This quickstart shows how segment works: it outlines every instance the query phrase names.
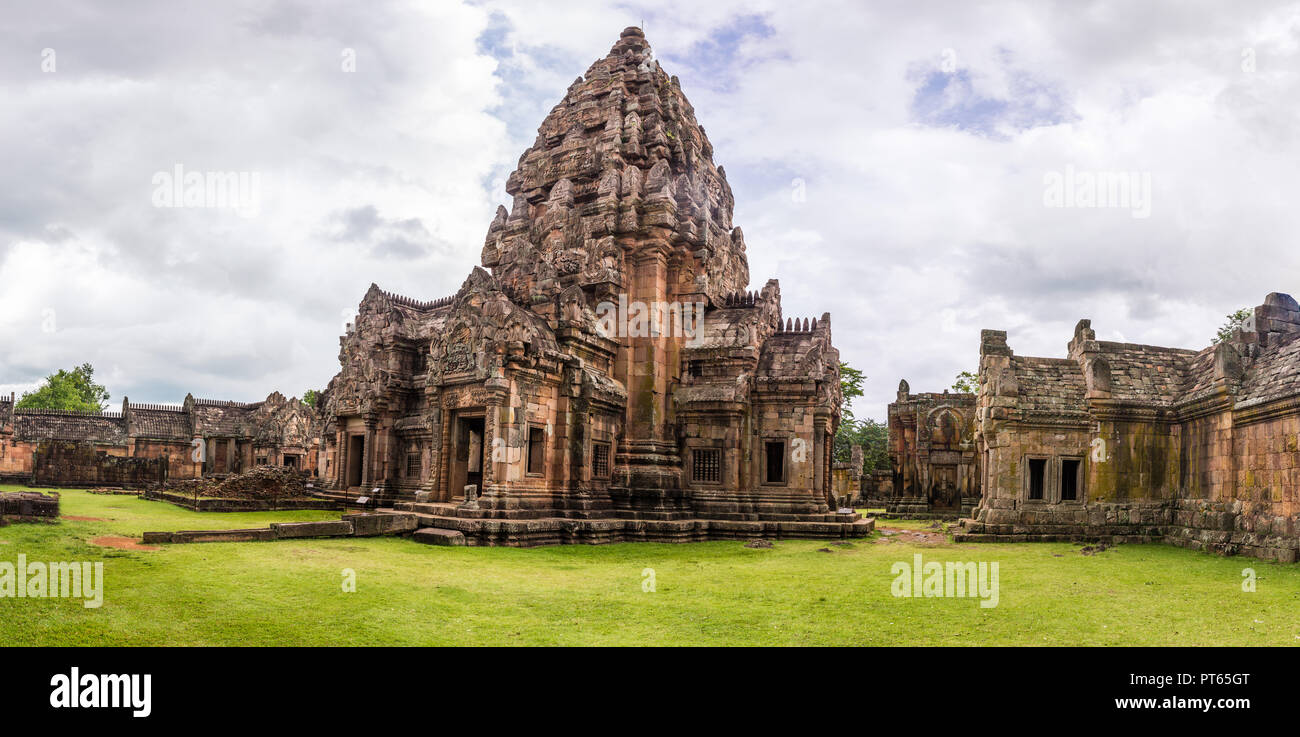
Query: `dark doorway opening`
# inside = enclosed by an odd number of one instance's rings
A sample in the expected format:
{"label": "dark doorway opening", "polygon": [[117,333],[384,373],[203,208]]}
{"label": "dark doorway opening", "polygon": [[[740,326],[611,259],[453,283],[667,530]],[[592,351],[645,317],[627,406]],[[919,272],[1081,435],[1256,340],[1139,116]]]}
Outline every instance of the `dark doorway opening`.
{"label": "dark doorway opening", "polygon": [[364,435],[350,435],[348,439],[347,462],[347,473],[346,486],[350,488],[360,486],[362,482],[362,471],[364,452]]}
{"label": "dark doorway opening", "polygon": [[765,475],[766,483],[781,483],[785,481],[784,465],[785,445],[784,441],[769,441],[765,443],[766,471]]}
{"label": "dark doorway opening", "polygon": [[485,421],[481,415],[477,417],[461,417],[457,419],[454,455],[455,461],[453,478],[456,482],[449,491],[453,497],[462,495],[464,487],[471,484],[478,487],[478,492],[482,493],[483,474],[485,457],[484,438]]}
{"label": "dark doorway opening", "polygon": [[529,428],[526,474],[543,474],[545,445],[545,432],[543,428],[537,427]]}
{"label": "dark doorway opening", "polygon": [[1062,466],[1061,489],[1061,499],[1064,501],[1070,501],[1077,500],[1078,496],[1078,479],[1079,475],[1080,461],[1076,459],[1062,459]]}
{"label": "dark doorway opening", "polygon": [[1045,477],[1046,459],[1028,459],[1029,481],[1029,494],[1028,498],[1031,500],[1040,500],[1044,499]]}

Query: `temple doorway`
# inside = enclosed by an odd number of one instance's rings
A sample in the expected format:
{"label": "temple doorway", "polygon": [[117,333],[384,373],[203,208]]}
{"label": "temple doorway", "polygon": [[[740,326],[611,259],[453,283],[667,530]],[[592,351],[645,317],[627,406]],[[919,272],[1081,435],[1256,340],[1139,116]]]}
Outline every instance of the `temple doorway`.
{"label": "temple doorway", "polygon": [[364,435],[356,434],[348,436],[346,487],[351,488],[360,486],[362,482],[362,471],[364,455]]}
{"label": "temple doorway", "polygon": [[458,415],[455,420],[455,432],[453,440],[450,496],[454,498],[462,496],[464,487],[471,484],[476,485],[481,494],[486,453],[484,446],[485,420],[483,414],[471,415]]}
{"label": "temple doorway", "polygon": [[960,509],[961,501],[957,480],[957,467],[950,465],[937,465],[932,468],[932,489],[930,503],[932,510]]}
{"label": "temple doorway", "polygon": [[216,443],[213,464],[214,471],[218,473],[229,473],[231,470],[227,450],[227,443],[223,440]]}

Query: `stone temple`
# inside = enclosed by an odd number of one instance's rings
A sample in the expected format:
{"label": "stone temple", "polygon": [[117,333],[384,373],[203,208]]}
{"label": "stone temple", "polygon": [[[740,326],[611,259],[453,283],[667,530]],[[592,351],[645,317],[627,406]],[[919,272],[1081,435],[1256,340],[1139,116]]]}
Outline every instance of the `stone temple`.
{"label": "stone temple", "polygon": [[[1300,556],[1300,304],[1284,293],[1269,294],[1240,330],[1201,351],[1099,341],[1088,319],[1078,322],[1064,358],[1017,356],[1003,331],[982,331],[978,393],[913,392],[904,380],[888,410],[890,469],[863,475],[860,451],[849,464],[833,464],[833,438],[840,421],[840,371],[829,317],[785,316],[775,279],[750,292],[745,237],[732,221],[734,201],[726,176],[677,81],[659,68],[640,29],[628,28],[608,54],[571,85],[506,183],[512,206],[499,208],[487,231],[480,260],[455,295],[424,301],[370,288],[341,342],[340,369],[313,407],[276,393],[252,404],[186,398],[182,405],[122,404],[121,411],[84,413],[21,409],[0,397],[0,480],[51,486],[153,486],[174,479],[222,477],[265,464],[297,467],[327,499],[379,508],[366,524],[401,523],[417,536],[474,545],[863,537],[874,525],[847,508],[854,500],[903,517],[959,518],[955,541],[1163,541],[1209,551],[1293,562]],[[36,519],[39,498],[0,501],[0,514]]]}
{"label": "stone temple", "polygon": [[640,28],[627,28],[606,57],[594,63],[549,114],[505,186],[513,205],[499,208],[482,245],[481,261],[453,296],[426,302],[370,288],[340,346],[341,369],[323,393],[322,477],[334,494],[424,514],[425,525],[463,532],[470,544],[522,545],[630,540],[685,541],[724,538],[859,537],[870,532],[873,523],[838,507],[831,485],[832,439],[840,418],[839,354],[832,344],[829,314],[816,319],[784,316],[776,280],[750,292],[745,237],[732,220],[734,200],[724,172],[678,83],[656,63]]}
{"label": "stone temple", "polygon": [[896,401],[888,406],[889,452],[893,483],[890,496],[883,500],[889,516],[908,518],[936,518],[955,519],[969,515],[979,501],[980,493],[979,455],[975,443],[977,396],[970,393],[913,393],[904,379],[899,386]]}
{"label": "stone temple", "polygon": [[1300,304],[1287,294],[1272,293],[1228,339],[1198,351],[1097,340],[1089,319],[1078,322],[1065,359],[1015,356],[1003,331],[982,331],[976,441],[984,492],[972,519],[963,520],[958,541],[1078,540],[1082,539],[1159,540],[1215,552],[1294,562],[1300,549]]}

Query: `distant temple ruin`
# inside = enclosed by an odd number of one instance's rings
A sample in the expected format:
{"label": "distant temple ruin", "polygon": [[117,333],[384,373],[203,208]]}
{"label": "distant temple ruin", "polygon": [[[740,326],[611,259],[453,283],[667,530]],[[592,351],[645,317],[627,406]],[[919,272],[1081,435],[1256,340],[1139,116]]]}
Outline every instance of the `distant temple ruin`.
{"label": "distant temple ruin", "polygon": [[889,454],[893,478],[893,494],[886,502],[886,512],[891,516],[922,518],[956,518],[970,515],[980,497],[979,455],[976,451],[976,395],[968,393],[911,393],[907,381],[900,381],[896,401],[888,406]]}
{"label": "distant temple ruin", "polygon": [[314,474],[317,464],[321,432],[314,411],[296,398],[287,399],[277,391],[261,402],[247,403],[187,398],[179,405],[141,404],[123,400],[120,411],[86,412],[16,408],[13,394],[0,401],[0,480],[48,486],[143,486],[151,483],[241,472],[256,465],[284,465]]}
{"label": "distant temple ruin", "polygon": [[455,296],[423,302],[370,287],[340,348],[340,371],[325,391],[324,475],[335,493],[425,513],[435,526],[461,531],[477,544],[861,536],[872,523],[835,506],[831,484],[832,440],[840,419],[839,353],[832,345],[829,314],[816,319],[784,317],[777,281],[751,292],[744,236],[732,223],[733,197],[724,172],[678,83],[655,62],[640,28],[627,28],[609,53],[570,86],[507,181],[512,207],[500,207],[488,230],[480,260]]}
{"label": "distant temple ruin", "polygon": [[1003,331],[982,331],[976,443],[983,475],[983,498],[957,540],[1067,540],[1092,539],[1163,540],[1190,547],[1295,562],[1300,540],[1300,306],[1291,296],[1273,292],[1227,340],[1196,351],[1097,340],[1089,320],[1079,321],[1064,359],[1015,356]]}

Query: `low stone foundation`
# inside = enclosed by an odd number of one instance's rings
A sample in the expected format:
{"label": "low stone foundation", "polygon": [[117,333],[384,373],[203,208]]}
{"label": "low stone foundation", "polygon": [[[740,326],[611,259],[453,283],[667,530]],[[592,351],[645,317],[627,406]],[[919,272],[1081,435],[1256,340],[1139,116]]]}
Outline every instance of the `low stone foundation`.
{"label": "low stone foundation", "polygon": [[679,543],[718,540],[781,539],[842,539],[867,537],[874,529],[874,519],[861,519],[855,514],[818,514],[819,520],[795,519],[779,520],[665,519],[572,519],[564,518],[512,519],[490,518],[485,510],[464,509],[452,504],[407,503],[398,503],[397,510],[416,513],[421,528],[437,528],[461,533],[467,546],[494,546],[527,547],[564,544],[600,544],[624,542],[664,542]]}
{"label": "low stone foundation", "polygon": [[295,539],[336,537],[394,535],[414,532],[417,528],[416,516],[409,514],[382,513],[346,515],[339,521],[330,521],[289,523],[273,523],[267,528],[203,531],[145,532],[142,539],[145,544],[174,544],[216,542],[253,542]]}
{"label": "low stone foundation", "polygon": [[[529,547],[562,544],[600,544],[622,542],[700,542],[714,540],[784,539],[841,539],[866,537],[874,530],[874,519],[859,519],[849,522],[747,522],[716,520],[530,519],[491,519],[430,514],[425,511],[406,510],[344,515],[340,521],[332,521],[272,524],[269,528],[207,531],[146,532],[143,537],[144,544],[219,542],[248,542],[306,538],[418,534],[417,541],[445,545]],[[452,505],[405,504],[404,507],[445,508]]]}
{"label": "low stone foundation", "polygon": [[1300,556],[1300,517],[1279,517],[1268,514],[1269,504],[1240,502],[1213,502],[1198,500],[1168,500],[1157,502],[1100,503],[1037,509],[976,509],[976,518],[960,520],[960,529],[954,536],[954,542],[1151,542],[1158,541],[1221,555],[1239,555],[1294,564]]}
{"label": "low stone foundation", "polygon": [[929,512],[931,511],[917,512],[909,512],[893,511],[887,507],[885,513],[881,516],[887,518],[901,520],[935,520],[951,522],[955,522],[962,518],[960,514],[955,511]]}
{"label": "low stone foundation", "polygon": [[193,511],[204,512],[238,512],[292,510],[342,510],[342,504],[336,501],[314,498],[292,499],[239,499],[194,497],[189,495],[158,489],[150,489],[140,494],[140,498],[152,501],[164,501]]}

